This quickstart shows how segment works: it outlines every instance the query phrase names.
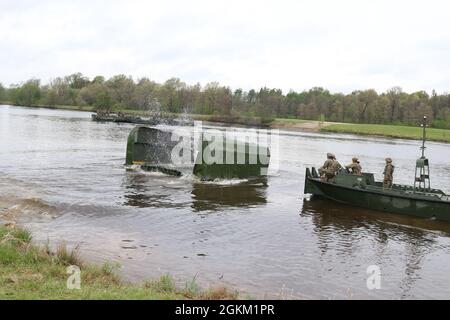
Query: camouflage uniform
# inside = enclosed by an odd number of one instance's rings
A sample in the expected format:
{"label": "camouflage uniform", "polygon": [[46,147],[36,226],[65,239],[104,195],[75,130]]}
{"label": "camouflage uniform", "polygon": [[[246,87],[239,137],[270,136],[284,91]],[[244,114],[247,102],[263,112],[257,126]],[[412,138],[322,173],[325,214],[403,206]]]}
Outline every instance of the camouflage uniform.
{"label": "camouflage uniform", "polygon": [[333,172],[334,176],[341,168],[342,170],[342,166],[336,159],[335,157],[333,160],[333,163],[331,167],[332,167]]}
{"label": "camouflage uniform", "polygon": [[320,175],[326,174],[325,173],[326,171],[330,169],[333,163],[333,160],[332,159],[328,159],[324,162],[323,166],[318,169]]}
{"label": "camouflage uniform", "polygon": [[357,158],[353,158],[352,161],[353,162],[345,167],[350,170],[353,175],[362,175],[362,168]]}
{"label": "camouflage uniform", "polygon": [[325,161],[324,165],[320,168],[319,169],[319,173],[322,179],[326,181],[333,179],[337,171],[341,168],[341,166],[334,156],[334,154],[328,153],[327,155],[328,159]]}
{"label": "camouflage uniform", "polygon": [[394,167],[392,164],[392,159],[390,158],[386,158],[386,165],[383,174],[384,174],[383,187],[386,188],[391,188],[393,183],[393,179]]}

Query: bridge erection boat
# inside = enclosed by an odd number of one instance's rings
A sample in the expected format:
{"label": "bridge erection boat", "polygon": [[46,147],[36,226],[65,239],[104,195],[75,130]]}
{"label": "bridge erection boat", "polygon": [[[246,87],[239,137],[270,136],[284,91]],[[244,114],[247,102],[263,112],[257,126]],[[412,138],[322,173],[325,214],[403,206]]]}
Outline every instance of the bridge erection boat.
{"label": "bridge erection boat", "polygon": [[304,193],[325,198],[350,205],[375,210],[408,215],[419,217],[450,221],[450,196],[441,190],[430,187],[430,180],[429,161],[424,155],[426,135],[426,117],[424,117],[423,128],[422,156],[416,162],[414,185],[411,186],[407,185],[393,184],[390,188],[383,187],[383,182],[375,181],[373,173],[364,173],[361,175],[354,175],[344,170],[337,173],[335,177],[328,181],[321,178],[314,167],[306,169]]}

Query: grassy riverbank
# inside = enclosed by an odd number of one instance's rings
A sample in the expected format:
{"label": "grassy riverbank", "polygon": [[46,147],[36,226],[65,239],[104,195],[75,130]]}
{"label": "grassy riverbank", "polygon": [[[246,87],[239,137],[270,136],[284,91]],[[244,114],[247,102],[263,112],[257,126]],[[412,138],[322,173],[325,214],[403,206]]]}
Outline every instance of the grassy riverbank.
{"label": "grassy riverbank", "polygon": [[[420,140],[422,139],[422,131],[420,127],[415,127],[394,125],[361,124],[343,123],[323,122],[310,120],[277,118],[270,120],[257,117],[245,117],[212,115],[188,114],[192,119],[200,121],[223,123],[231,125],[242,125],[265,126],[270,128],[303,131],[317,131],[354,134],[359,135],[368,135]],[[446,142],[450,142],[450,130],[445,129],[427,128],[427,139],[433,141]],[[86,107],[72,106],[46,106],[38,105],[33,107],[56,109],[86,111],[95,112],[95,108],[87,106]],[[144,116],[149,115],[144,111],[123,109],[125,110],[116,110],[127,114],[131,114],[137,116]],[[175,117],[179,114],[167,114],[171,117]]]}
{"label": "grassy riverbank", "polygon": [[[345,133],[365,135],[372,135],[396,138],[413,139],[422,140],[422,128],[418,127],[401,126],[393,125],[358,124],[339,123],[341,124],[328,124],[321,129],[321,131],[340,133]],[[427,128],[427,140],[446,142],[450,142],[450,130],[431,128]]]}
{"label": "grassy riverbank", "polygon": [[[123,282],[117,274],[115,267],[107,264],[101,267],[91,265],[81,260],[75,252],[66,250],[65,246],[61,245],[54,253],[48,247],[39,247],[31,243],[31,236],[29,232],[19,228],[0,226],[0,299],[233,299],[237,298],[237,294],[223,287],[207,290],[201,290],[193,281],[186,284],[184,288],[178,288],[170,276],[164,276],[155,281],[150,281],[140,284],[128,284]],[[69,265],[78,265],[81,270],[81,289],[67,290],[67,280],[70,275],[66,273]]]}

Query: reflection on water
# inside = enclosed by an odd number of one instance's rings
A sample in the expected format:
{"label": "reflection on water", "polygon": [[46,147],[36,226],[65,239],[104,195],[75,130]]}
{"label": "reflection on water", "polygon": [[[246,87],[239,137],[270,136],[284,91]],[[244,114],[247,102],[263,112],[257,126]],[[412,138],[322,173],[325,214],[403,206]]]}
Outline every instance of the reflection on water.
{"label": "reflection on water", "polygon": [[308,201],[304,201],[300,216],[311,216],[318,231],[329,230],[330,225],[335,229],[344,231],[361,228],[367,228],[381,232],[379,239],[381,243],[387,240],[387,231],[395,231],[391,235],[397,237],[402,235],[401,231],[410,236],[426,234],[434,234],[429,231],[441,232],[444,234],[450,234],[450,223],[443,222],[429,219],[423,219],[402,215],[394,214],[354,207],[344,204],[334,202],[330,200],[315,197]]}
{"label": "reflection on water", "polygon": [[177,187],[178,178],[165,175],[161,173],[156,173],[128,172],[124,180],[123,185],[125,189],[124,201],[123,205],[142,208],[181,208],[185,205],[184,202],[174,201],[180,191],[180,187]]}
{"label": "reflection on water", "polygon": [[428,255],[432,253],[442,245],[438,241],[439,236],[430,230],[450,234],[450,224],[437,222],[432,220],[413,218],[359,208],[354,208],[344,204],[335,203],[325,199],[316,198],[304,202],[300,216],[312,218],[315,228],[318,246],[324,255],[329,249],[329,239],[342,244],[340,248],[341,253],[350,257],[363,238],[370,234],[376,240],[372,249],[376,254],[376,265],[382,265],[384,261],[391,242],[396,243],[400,241],[404,244],[403,256],[405,261],[396,267],[404,270],[404,275],[399,285],[401,292],[401,298],[411,298],[415,297],[410,292],[416,281],[421,279],[420,272]]}
{"label": "reflection on water", "polygon": [[266,198],[267,178],[260,178],[240,183],[224,185],[207,183],[194,183],[191,193],[192,195],[192,209],[196,212],[209,211],[213,211],[220,208],[223,209],[229,209],[262,205],[266,204]]}
{"label": "reflection on water", "polygon": [[[355,155],[360,158],[364,170],[374,172],[380,181],[386,155],[394,158],[396,167],[395,182],[410,184],[413,180],[415,161],[420,151],[418,142],[393,139],[369,138],[330,134],[282,132],[279,141],[279,172],[262,180],[203,182],[189,175],[178,178],[156,173],[126,170],[124,163],[127,136],[133,125],[91,122],[90,113],[0,106],[0,219],[16,215],[33,233],[35,241],[56,243],[65,239],[71,246],[80,246],[83,255],[99,263],[109,260],[120,262],[125,278],[138,281],[170,272],[181,284],[194,277],[204,286],[223,283],[234,287],[257,298],[390,298],[449,298],[450,294],[448,266],[450,262],[450,223],[426,220],[350,207],[321,199],[303,200],[304,167],[321,165],[327,152],[334,152],[343,165]],[[432,164],[433,185],[450,193],[449,145],[429,142],[427,152]],[[370,264],[380,266],[382,274],[381,290],[367,290],[367,268]]]}
{"label": "reflection on water", "polygon": [[124,197],[124,205],[142,208],[182,208],[186,205],[186,201],[180,201],[183,197],[189,188],[191,197],[190,197],[191,207],[195,212],[212,211],[219,209],[229,209],[256,206],[266,204],[266,199],[267,177],[238,181],[227,180],[218,182],[207,182],[201,181],[194,177],[187,180],[169,176],[156,172],[147,172],[139,171],[137,172],[129,172],[124,180],[123,185],[126,191]]}

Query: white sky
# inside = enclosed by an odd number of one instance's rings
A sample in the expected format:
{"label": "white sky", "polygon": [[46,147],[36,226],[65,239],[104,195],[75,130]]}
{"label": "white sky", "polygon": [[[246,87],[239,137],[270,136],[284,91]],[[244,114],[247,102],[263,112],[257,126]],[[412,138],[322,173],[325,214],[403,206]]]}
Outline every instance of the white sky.
{"label": "white sky", "polygon": [[316,86],[322,86],[334,92],[350,92],[354,90],[373,88],[381,92],[393,86],[399,86],[409,92],[419,90],[450,92],[450,1],[352,1],[348,0],[332,1],[233,1],[102,1],[0,0],[0,82],[7,85],[35,77],[47,82],[52,78],[78,72],[90,77],[98,75],[110,76],[121,73],[137,78],[145,76],[161,83],[171,77],[178,77],[189,84],[217,81],[234,89],[240,87],[247,89],[264,86],[301,91]]}

